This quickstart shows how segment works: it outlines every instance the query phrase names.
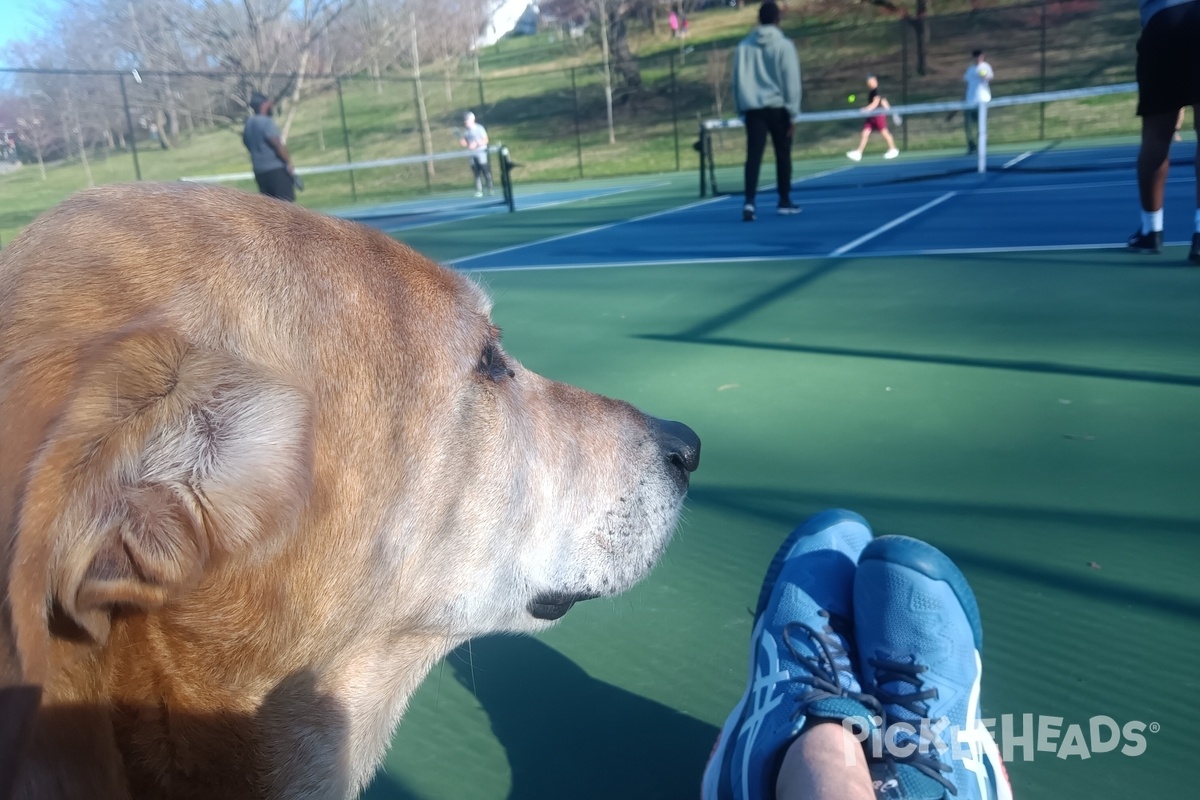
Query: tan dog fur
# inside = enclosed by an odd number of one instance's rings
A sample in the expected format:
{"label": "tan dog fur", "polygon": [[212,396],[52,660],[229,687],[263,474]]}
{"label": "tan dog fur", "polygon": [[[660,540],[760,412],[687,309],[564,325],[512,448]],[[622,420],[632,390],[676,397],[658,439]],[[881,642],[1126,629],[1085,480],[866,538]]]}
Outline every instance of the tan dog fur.
{"label": "tan dog fur", "polygon": [[0,257],[0,590],[0,797],[8,781],[19,798],[338,798],[351,796],[370,778],[409,697],[432,665],[468,637],[499,631],[536,631],[549,625],[526,610],[536,596],[613,595],[644,576],[667,544],[684,494],[643,415],[630,406],[540,378],[502,353],[484,294],[466,278],[431,262],[383,234],[267,199],[215,188],[142,185],[88,190],[32,224]]}

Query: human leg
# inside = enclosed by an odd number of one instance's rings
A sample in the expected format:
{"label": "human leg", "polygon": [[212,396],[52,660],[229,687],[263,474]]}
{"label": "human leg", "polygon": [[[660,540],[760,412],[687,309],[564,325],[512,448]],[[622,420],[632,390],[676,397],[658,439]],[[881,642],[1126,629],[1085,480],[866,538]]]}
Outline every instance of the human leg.
{"label": "human leg", "polygon": [[884,157],[888,159],[896,157],[899,153],[892,135],[888,129],[885,126],[880,132],[888,147],[888,149],[885,153]]}
{"label": "human leg", "polygon": [[865,124],[861,132],[860,141],[857,148],[846,153],[847,157],[854,161],[860,161],[864,150],[868,142],[871,131],[870,124]]}
{"label": "human leg", "polygon": [[[702,800],[771,800],[784,762],[819,753],[837,756],[831,763],[815,763],[788,773],[790,785],[802,786],[806,777],[836,779],[844,786],[865,780],[857,762],[836,746],[844,742],[842,721],[867,720],[875,713],[867,706],[874,701],[862,694],[853,670],[853,657],[848,617],[853,615],[851,594],[858,555],[872,536],[864,519],[848,511],[834,510],[820,513],[801,524],[782,544],[768,568],[759,597],[752,637],[750,672],[746,691],[727,719],[705,771],[702,787]],[[852,735],[855,748],[862,749]]]}
{"label": "human leg", "polygon": [[[1163,199],[1169,168],[1169,153],[1176,115],[1174,111],[1143,115],[1141,144],[1137,161],[1137,172],[1140,202],[1142,210],[1146,212],[1159,212],[1163,207]],[[1161,220],[1156,230],[1161,230]]]}
{"label": "human leg", "polygon": [[842,725],[833,723],[820,723],[801,734],[788,748],[780,766],[775,788],[777,800],[875,800],[865,753],[858,739]]}
{"label": "human leg", "polygon": [[769,121],[769,129],[776,162],[776,178],[780,209],[788,209],[793,207],[790,197],[792,170],[791,154],[792,144],[792,131],[790,113],[784,108],[770,110]]}
{"label": "human leg", "polygon": [[747,152],[744,170],[745,204],[750,207],[752,213],[755,200],[762,158],[765,149],[768,131],[765,109],[753,109],[745,112],[745,126],[747,142]]}
{"label": "human leg", "polygon": [[483,187],[481,164],[472,158],[470,164],[473,177],[476,196],[481,196]]}
{"label": "human leg", "polygon": [[973,108],[963,110],[963,121],[968,153],[971,154],[977,152],[978,114],[979,115],[978,109]]}

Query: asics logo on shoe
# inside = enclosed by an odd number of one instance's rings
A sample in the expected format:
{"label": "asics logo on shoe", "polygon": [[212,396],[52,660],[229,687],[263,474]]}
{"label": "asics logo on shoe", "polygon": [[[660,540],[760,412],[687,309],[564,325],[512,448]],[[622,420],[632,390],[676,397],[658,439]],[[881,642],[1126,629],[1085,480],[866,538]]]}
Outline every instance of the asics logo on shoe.
{"label": "asics logo on shoe", "polygon": [[751,773],[751,757],[754,751],[755,742],[766,718],[783,702],[784,695],[776,691],[776,685],[790,680],[789,672],[781,666],[778,656],[778,645],[773,633],[760,629],[757,642],[765,655],[757,662],[763,666],[763,673],[756,672],[750,691],[751,713],[744,718],[739,733],[745,740],[742,746],[741,785],[741,798],[750,798],[749,777]]}

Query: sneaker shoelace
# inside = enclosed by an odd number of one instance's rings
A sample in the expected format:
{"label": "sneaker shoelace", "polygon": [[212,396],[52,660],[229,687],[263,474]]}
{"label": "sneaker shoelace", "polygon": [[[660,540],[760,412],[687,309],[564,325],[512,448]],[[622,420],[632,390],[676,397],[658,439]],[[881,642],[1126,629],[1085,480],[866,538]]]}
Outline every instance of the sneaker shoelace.
{"label": "sneaker shoelace", "polygon": [[[952,795],[957,795],[957,788],[944,774],[952,771],[952,767],[941,760],[937,755],[937,742],[924,740],[920,720],[928,715],[927,701],[938,697],[937,688],[924,689],[923,674],[929,667],[915,663],[907,663],[884,659],[870,658],[869,663],[876,671],[875,686],[875,699],[884,707],[895,706],[906,711],[916,720],[915,748],[908,756],[897,756],[885,751],[884,758],[896,764],[904,764],[912,767],[946,787]],[[904,693],[894,693],[883,687],[895,683],[901,683],[912,687],[915,691]],[[913,721],[890,719],[886,720],[889,726],[895,721]],[[904,715],[889,714],[894,717]]]}
{"label": "sneaker shoelace", "polygon": [[[809,706],[818,701],[831,698],[847,697],[858,701],[876,714],[882,713],[878,701],[870,695],[844,688],[839,677],[842,672],[853,673],[851,654],[841,642],[850,640],[846,634],[848,626],[843,619],[832,616],[827,610],[819,610],[819,615],[827,621],[819,630],[805,623],[793,622],[785,626],[782,638],[792,657],[807,670],[808,674],[794,678],[795,682],[809,686],[809,690],[797,699],[797,707],[792,716],[793,721],[805,714]],[[815,656],[805,655],[792,640],[801,633],[811,644]]]}

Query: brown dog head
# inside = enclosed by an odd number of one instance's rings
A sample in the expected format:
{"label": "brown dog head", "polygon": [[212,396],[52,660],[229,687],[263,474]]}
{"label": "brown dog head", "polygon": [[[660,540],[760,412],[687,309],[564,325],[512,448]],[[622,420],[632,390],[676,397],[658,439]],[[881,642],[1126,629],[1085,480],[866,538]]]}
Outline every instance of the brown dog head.
{"label": "brown dog head", "polygon": [[[320,797],[347,793],[369,776],[409,695],[435,660],[466,638],[496,631],[536,631],[563,615],[576,600],[619,593],[649,572],[671,535],[700,447],[691,429],[531,373],[504,351],[485,296],[473,283],[376,232],[239,192],[184,186],[138,186],[89,190],[34,223],[0,258],[0,530],[5,538],[0,577],[7,601],[0,625],[0,686],[38,685],[45,691],[23,786],[35,794],[46,770],[80,770],[77,784],[161,792],[173,773],[193,776],[167,794],[271,795],[303,779]],[[55,725],[55,710],[80,709],[82,722]],[[100,769],[58,751],[83,746]],[[195,776],[220,761],[212,786]]]}

